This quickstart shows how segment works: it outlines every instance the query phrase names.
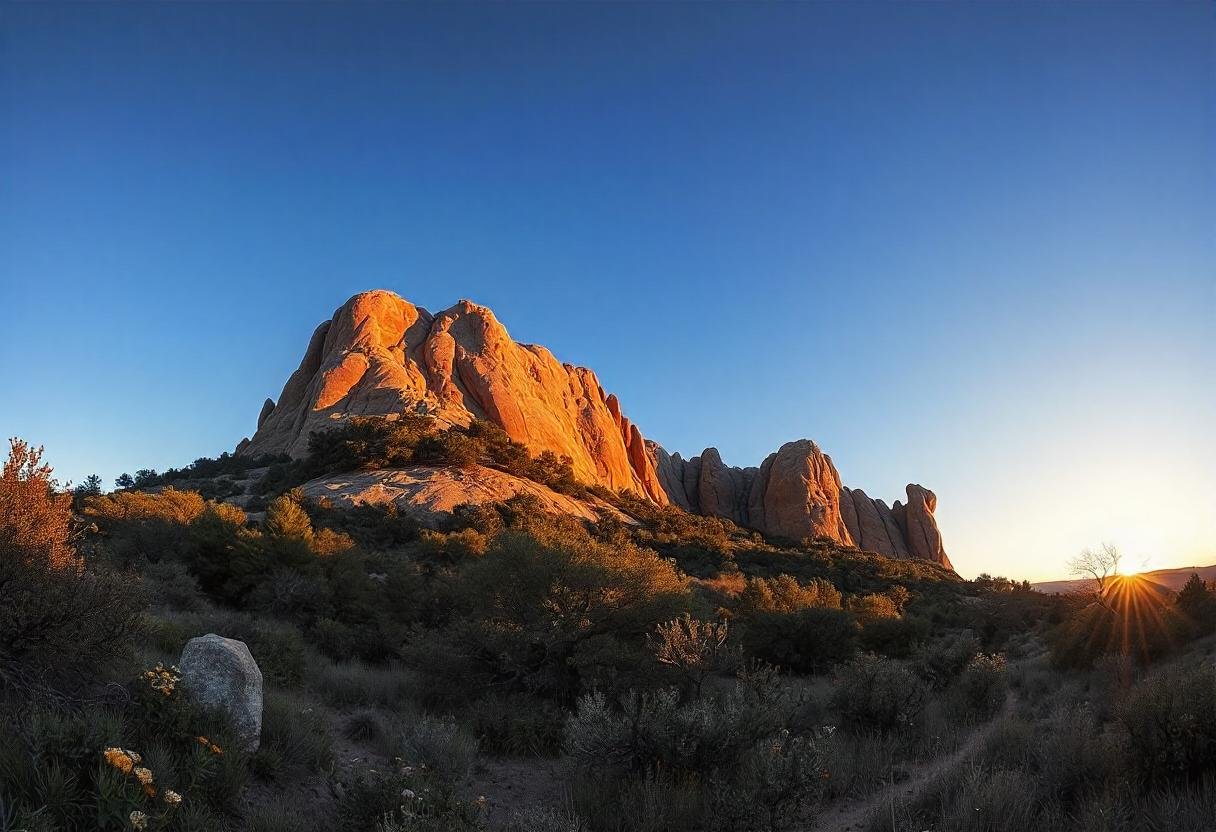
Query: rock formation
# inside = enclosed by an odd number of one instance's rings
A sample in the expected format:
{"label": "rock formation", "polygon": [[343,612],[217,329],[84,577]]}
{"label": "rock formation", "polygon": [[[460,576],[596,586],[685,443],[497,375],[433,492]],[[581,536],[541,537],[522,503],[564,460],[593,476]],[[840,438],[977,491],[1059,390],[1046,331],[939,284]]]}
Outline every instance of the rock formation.
{"label": "rock formation", "polygon": [[[561,363],[544,347],[516,343],[488,309],[464,300],[435,316],[392,293],[379,290],[356,295],[316,329],[301,364],[285,385],[277,403],[267,399],[260,412],[255,435],[238,446],[238,453],[306,453],[309,434],[350,415],[391,415],[421,409],[445,424],[466,425],[475,418],[492,421],[534,453],[547,450],[569,458],[578,479],[697,513],[719,516],[771,536],[794,540],[822,537],[896,558],[917,557],[950,566],[934,516],[936,495],[918,485],[907,486],[907,505],[896,502],[891,508],[861,491],[844,487],[830,458],[808,439],[787,443],[756,468],[727,467],[714,447],[687,461],[647,440],[623,413],[616,395],[606,394],[592,370]],[[476,478],[461,477],[460,485],[415,472],[396,484],[393,498],[412,503],[446,502],[463,488],[471,495],[478,490]],[[517,493],[526,487],[499,481],[496,473],[483,475],[497,489]]]}
{"label": "rock formation", "polygon": [[595,498],[579,499],[553,491],[545,486],[498,470],[480,466],[438,468],[416,465],[394,470],[367,470],[323,477],[304,484],[301,489],[305,497],[328,500],[340,507],[393,504],[401,511],[428,526],[438,526],[460,504],[480,504],[504,502],[520,494],[536,498],[541,509],[549,513],[569,515],[595,521],[602,512],[615,513],[624,523],[634,522],[604,501]]}
{"label": "rock formation", "polygon": [[329,426],[335,418],[352,415],[387,415],[420,408],[449,424],[466,425],[474,418],[491,420],[534,452],[548,450],[571,459],[575,475],[584,481],[634,493],[664,504],[668,501],[652,467],[640,433],[623,415],[616,398],[605,393],[592,370],[561,363],[544,347],[516,343],[488,309],[464,300],[435,316],[388,291],[371,291],[354,296],[315,330],[303,360],[286,384],[277,402],[262,406],[258,429],[242,454],[285,453],[298,457],[306,453],[309,433]]}
{"label": "rock formation", "polygon": [[260,742],[263,700],[263,676],[246,643],[212,634],[189,639],[184,648],[178,665],[187,694],[191,700],[202,707],[220,709],[229,716],[242,750],[249,752],[256,751]]}

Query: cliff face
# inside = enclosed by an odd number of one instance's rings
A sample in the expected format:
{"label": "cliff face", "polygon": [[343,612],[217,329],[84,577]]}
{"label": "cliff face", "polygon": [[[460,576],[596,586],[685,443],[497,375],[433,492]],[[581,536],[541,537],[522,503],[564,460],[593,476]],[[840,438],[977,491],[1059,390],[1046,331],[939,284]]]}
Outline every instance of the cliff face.
{"label": "cliff face", "polygon": [[806,439],[788,443],[766,458],[759,468],[726,467],[715,448],[706,449],[700,456],[685,461],[679,454],[669,454],[657,443],[647,443],[660,482],[673,504],[695,513],[724,517],[743,527],[755,529],[767,535],[797,540],[807,537],[823,537],[895,558],[922,558],[952,568],[933,514],[936,507],[936,495],[919,485],[908,484],[906,506],[897,501],[891,509],[881,500],[871,500],[863,491],[843,486],[832,460],[814,443]]}
{"label": "cliff face", "polygon": [[278,400],[264,403],[255,435],[238,448],[238,452],[306,454],[309,433],[350,415],[387,415],[420,409],[451,425],[467,425],[474,417],[491,421],[536,453],[546,450],[571,458],[575,475],[582,480],[697,513],[726,517],[739,525],[783,538],[823,537],[893,557],[918,557],[950,567],[934,517],[936,495],[918,485],[907,486],[907,505],[897,502],[890,508],[861,491],[844,487],[830,458],[808,439],[787,443],[755,469],[726,466],[715,448],[687,461],[646,440],[625,415],[615,395],[606,394],[592,370],[561,363],[545,347],[515,343],[489,309],[465,301],[434,315],[388,291],[370,291],[353,297],[315,330],[301,364],[288,380]]}
{"label": "cliff face", "polygon": [[333,420],[352,415],[385,415],[422,408],[448,424],[466,425],[475,417],[500,425],[512,439],[525,444],[534,452],[548,450],[571,459],[575,474],[584,481],[634,493],[664,504],[668,502],[644,448],[641,434],[622,413],[616,398],[605,393],[592,370],[561,363],[544,347],[515,343],[489,309],[463,301],[435,316],[387,291],[373,291],[354,296],[316,329],[301,364],[286,383],[278,402],[264,405],[257,431],[242,453],[287,453],[298,457],[306,453],[309,433],[332,425]]}

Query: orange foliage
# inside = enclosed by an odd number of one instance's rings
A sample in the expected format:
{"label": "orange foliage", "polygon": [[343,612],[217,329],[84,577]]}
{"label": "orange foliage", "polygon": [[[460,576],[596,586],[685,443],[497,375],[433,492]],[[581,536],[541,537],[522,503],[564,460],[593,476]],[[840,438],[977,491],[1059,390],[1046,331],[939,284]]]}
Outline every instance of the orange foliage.
{"label": "orange foliage", "polygon": [[0,557],[17,557],[25,565],[44,564],[54,569],[80,569],[83,565],[71,546],[71,494],[60,492],[49,465],[42,463],[43,447],[33,448],[20,439],[12,438],[10,442],[10,454],[0,477]]}

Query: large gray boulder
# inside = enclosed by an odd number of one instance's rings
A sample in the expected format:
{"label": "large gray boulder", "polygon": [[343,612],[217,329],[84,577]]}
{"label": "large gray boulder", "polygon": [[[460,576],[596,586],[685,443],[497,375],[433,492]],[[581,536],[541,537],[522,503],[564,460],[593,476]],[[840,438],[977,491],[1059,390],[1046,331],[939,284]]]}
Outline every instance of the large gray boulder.
{"label": "large gray boulder", "polygon": [[263,681],[261,672],[245,643],[213,634],[209,634],[188,640],[178,664],[187,695],[195,703],[204,707],[220,709],[228,714],[236,732],[241,749],[247,752],[255,751],[259,747],[263,704]]}

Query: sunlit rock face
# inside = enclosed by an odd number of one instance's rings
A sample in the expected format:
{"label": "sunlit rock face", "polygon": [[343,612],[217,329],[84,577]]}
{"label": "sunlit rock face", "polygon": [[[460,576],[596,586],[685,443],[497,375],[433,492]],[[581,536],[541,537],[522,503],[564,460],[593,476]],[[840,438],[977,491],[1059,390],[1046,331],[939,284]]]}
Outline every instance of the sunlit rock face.
{"label": "sunlit rock face", "polygon": [[257,433],[237,449],[241,454],[286,453],[298,457],[306,453],[309,434],[352,415],[389,415],[422,409],[448,425],[466,425],[474,418],[492,421],[535,454],[547,450],[570,459],[578,479],[700,514],[719,516],[771,536],[795,540],[819,536],[896,558],[918,557],[949,566],[934,516],[936,496],[917,485],[908,485],[906,505],[872,500],[863,491],[844,488],[830,457],[808,439],[787,443],[756,467],[727,467],[714,447],[687,461],[646,439],[624,414],[616,395],[606,394],[592,370],[561,363],[545,347],[516,343],[489,309],[465,301],[434,315],[390,292],[379,290],[356,295],[316,329],[299,366],[286,383],[277,403],[267,399],[259,416]]}
{"label": "sunlit rock face", "polygon": [[659,444],[647,443],[659,481],[673,503],[693,513],[724,517],[744,527],[755,529],[767,535],[796,541],[808,537],[822,537],[894,558],[923,558],[951,569],[933,513],[937,502],[934,494],[918,485],[907,486],[908,505],[896,502],[892,508],[867,496],[863,490],[844,487],[831,459],[815,443],[805,439],[785,444],[756,468],[725,467],[717,450],[712,448],[687,461],[678,454],[668,454]]}
{"label": "sunlit rock face", "polygon": [[263,409],[257,431],[242,453],[286,453],[298,457],[306,454],[309,432],[332,426],[334,420],[353,415],[388,415],[422,408],[445,423],[465,426],[474,418],[490,420],[536,453],[546,450],[571,459],[575,475],[584,482],[600,484],[615,491],[624,490],[663,504],[668,501],[650,462],[640,432],[624,416],[615,397],[605,393],[593,371],[559,362],[545,347],[516,343],[489,309],[464,300],[435,316],[388,291],[370,291],[353,297],[315,330],[302,362],[286,384],[276,405]]}

